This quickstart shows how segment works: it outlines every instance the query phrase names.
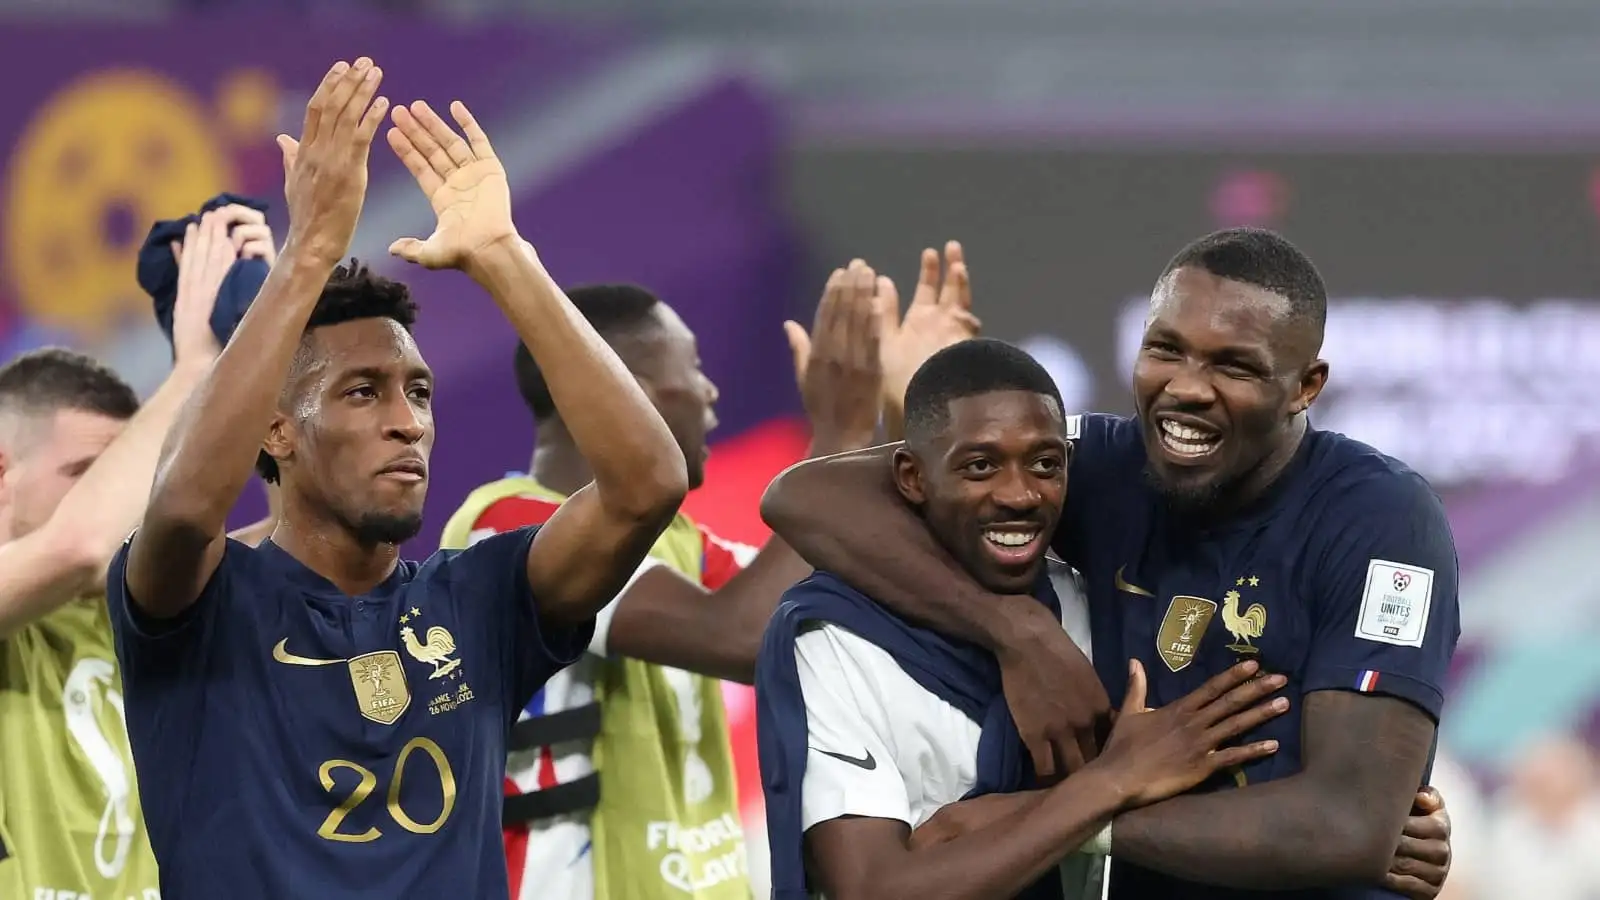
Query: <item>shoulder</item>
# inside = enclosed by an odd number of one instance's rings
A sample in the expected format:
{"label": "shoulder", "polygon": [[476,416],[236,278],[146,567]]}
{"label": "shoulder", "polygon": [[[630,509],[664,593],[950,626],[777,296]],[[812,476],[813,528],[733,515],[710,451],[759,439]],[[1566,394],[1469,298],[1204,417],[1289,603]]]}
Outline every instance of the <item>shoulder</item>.
{"label": "shoulder", "polygon": [[1322,513],[1314,519],[1315,530],[1324,532],[1348,529],[1353,522],[1381,522],[1390,527],[1401,525],[1412,527],[1431,525],[1448,527],[1443,501],[1424,477],[1403,462],[1359,441],[1335,432],[1315,432],[1310,464],[1312,483],[1308,505]]}
{"label": "shoulder", "polygon": [[802,628],[795,641],[795,652],[802,686],[827,685],[857,698],[868,693],[875,693],[906,677],[892,656],[884,649],[842,626],[829,623],[813,622]]}
{"label": "shoulder", "polygon": [[514,477],[499,480],[479,487],[472,492],[447,522],[442,534],[441,545],[454,548],[465,547],[488,535],[510,531],[527,526],[543,524],[561,505],[561,498],[527,477]]}
{"label": "shoulder", "polygon": [[1086,463],[1098,466],[1144,466],[1145,454],[1141,427],[1135,419],[1103,413],[1084,413],[1066,417],[1064,429],[1065,437],[1073,446],[1073,465]]}

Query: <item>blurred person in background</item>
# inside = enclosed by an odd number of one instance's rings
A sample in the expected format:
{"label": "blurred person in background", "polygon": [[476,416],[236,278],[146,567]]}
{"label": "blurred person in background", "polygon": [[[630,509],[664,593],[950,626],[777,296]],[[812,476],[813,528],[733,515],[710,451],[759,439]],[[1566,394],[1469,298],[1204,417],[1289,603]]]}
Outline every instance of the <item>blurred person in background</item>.
{"label": "blurred person in background", "polygon": [[240,255],[271,260],[273,239],[260,212],[233,205],[207,214],[172,248],[180,266],[173,334],[175,361],[172,373],[142,408],[128,384],[90,357],[53,347],[24,354],[0,369],[0,897],[92,897],[154,899],[158,880],[138,799],[122,708],[122,691],[103,594],[106,566],[145,508],[162,443],[183,402],[206,374],[219,349],[209,324],[219,284]]}
{"label": "blurred person in background", "polygon": [[1600,897],[1600,775],[1593,750],[1573,735],[1547,735],[1526,748],[1512,767],[1510,777],[1494,797],[1488,812],[1488,828],[1474,864],[1477,900],[1524,898],[1543,900],[1595,900]]}
{"label": "blurred person in background", "polygon": [[[783,591],[811,570],[782,540],[772,539],[760,550],[723,540],[680,513],[614,603],[601,613],[588,656],[550,681],[513,730],[508,782],[506,845],[513,895],[526,898],[745,898],[751,895],[719,678],[750,684],[763,631]],[[784,323],[812,433],[811,456],[871,446],[877,433],[881,406],[897,410],[919,353],[951,331],[944,317],[922,310],[957,287],[957,278],[940,290],[936,255],[931,276],[925,267],[911,315],[900,324],[894,285],[858,260],[831,274],[809,333],[795,322]],[[618,353],[669,425],[688,461],[691,488],[701,484],[718,390],[701,371],[695,336],[669,306],[641,287],[615,285],[574,288],[572,301]],[[444,546],[463,547],[492,534],[543,522],[593,476],[553,404],[539,369],[523,346],[515,356],[516,383],[539,429],[530,475],[506,478],[475,490],[445,528]]]}

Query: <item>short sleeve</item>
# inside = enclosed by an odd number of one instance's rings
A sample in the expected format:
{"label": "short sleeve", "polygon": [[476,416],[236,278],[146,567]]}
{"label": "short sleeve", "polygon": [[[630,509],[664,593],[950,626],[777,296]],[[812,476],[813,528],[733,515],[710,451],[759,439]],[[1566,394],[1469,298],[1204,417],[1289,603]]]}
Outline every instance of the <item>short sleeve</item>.
{"label": "short sleeve", "polygon": [[807,720],[808,748],[802,791],[802,830],[807,830],[819,823],[846,816],[881,818],[913,823],[904,781],[880,726],[888,720],[888,712],[874,693],[860,686],[871,683],[852,643],[865,642],[832,626],[824,626],[802,633],[795,641],[797,670],[802,689]]}
{"label": "short sleeve", "polygon": [[593,634],[594,620],[570,627],[556,627],[541,620],[527,575],[527,554],[539,527],[527,526],[481,538],[455,554],[450,566],[453,601],[463,611],[488,603],[487,631],[499,644],[507,670],[513,708],[519,709],[554,673],[576,661],[586,649]]}
{"label": "short sleeve", "polygon": [[228,539],[221,559],[194,603],[177,616],[165,619],[151,616],[140,608],[127,586],[126,571],[132,539],[130,535],[112,559],[106,578],[108,616],[126,677],[135,678],[147,671],[178,671],[184,667],[186,657],[197,653],[211,637],[222,608],[229,603],[239,571],[256,551],[245,544]]}
{"label": "short sleeve", "polygon": [[1442,503],[1420,477],[1407,471],[1368,479],[1339,495],[1315,525],[1322,538],[1311,543],[1313,614],[1311,646],[1303,686],[1306,692],[1333,689],[1386,695],[1408,700],[1437,720],[1443,701],[1442,684],[1459,637],[1458,564],[1453,537]]}
{"label": "short sleeve", "polygon": [[1072,448],[1068,474],[1068,488],[1062,514],[1052,541],[1052,549],[1061,560],[1082,571],[1087,566],[1088,544],[1097,523],[1104,523],[1107,510],[1106,490],[1120,483],[1121,472],[1130,458],[1138,460],[1139,468],[1143,468],[1143,450],[1136,425],[1131,420],[1105,414],[1086,413],[1067,416],[1063,434]]}

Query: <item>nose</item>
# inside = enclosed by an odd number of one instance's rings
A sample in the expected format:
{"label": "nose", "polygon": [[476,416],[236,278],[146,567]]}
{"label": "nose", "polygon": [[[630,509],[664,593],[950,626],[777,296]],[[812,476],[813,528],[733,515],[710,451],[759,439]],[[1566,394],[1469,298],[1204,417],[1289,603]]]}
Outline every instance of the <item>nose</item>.
{"label": "nose", "polygon": [[409,402],[393,404],[393,411],[385,425],[385,437],[408,444],[414,444],[422,440],[427,430],[427,414],[418,410]]}
{"label": "nose", "polygon": [[1162,390],[1179,403],[1186,406],[1208,406],[1215,402],[1216,396],[1212,383],[1196,365],[1190,364],[1179,365]]}
{"label": "nose", "polygon": [[708,405],[714,406],[720,398],[720,391],[716,384],[707,376],[702,375],[704,382],[704,394]]}
{"label": "nose", "polygon": [[1033,478],[1019,467],[1007,467],[993,482],[992,501],[1004,510],[1025,514],[1031,513],[1040,507],[1044,499]]}

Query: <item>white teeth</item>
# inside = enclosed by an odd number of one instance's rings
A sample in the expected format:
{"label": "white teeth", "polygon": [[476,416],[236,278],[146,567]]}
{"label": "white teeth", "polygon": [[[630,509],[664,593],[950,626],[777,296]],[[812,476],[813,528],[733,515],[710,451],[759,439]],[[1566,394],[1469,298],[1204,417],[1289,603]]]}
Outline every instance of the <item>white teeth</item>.
{"label": "white teeth", "polygon": [[1038,532],[1021,532],[999,531],[990,530],[985,532],[986,539],[1000,546],[1009,547],[1018,547],[1025,546],[1037,537]]}
{"label": "white teeth", "polygon": [[1211,452],[1220,440],[1220,437],[1170,420],[1162,420],[1160,424],[1162,444],[1177,455],[1198,456]]}

